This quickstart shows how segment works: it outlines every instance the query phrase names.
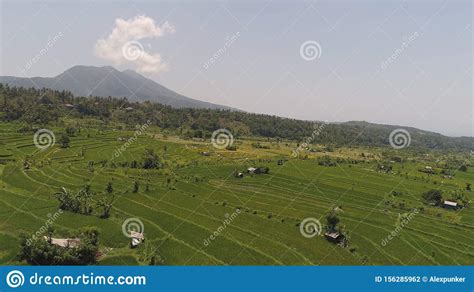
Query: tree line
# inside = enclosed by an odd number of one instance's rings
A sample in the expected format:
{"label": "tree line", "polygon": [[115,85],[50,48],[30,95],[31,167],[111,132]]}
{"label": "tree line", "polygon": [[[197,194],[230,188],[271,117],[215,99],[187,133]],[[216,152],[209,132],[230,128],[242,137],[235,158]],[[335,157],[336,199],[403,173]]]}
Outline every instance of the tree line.
{"label": "tree line", "polygon": [[[16,87],[0,84],[0,120],[24,122],[26,130],[37,125],[39,126],[57,122],[63,117],[82,119],[87,118],[94,118],[106,125],[112,123],[124,123],[130,126],[150,122],[154,125],[186,138],[198,138],[209,139],[215,130],[222,128],[228,128],[235,137],[252,136],[279,140],[280,139],[302,141],[311,137],[311,143],[321,143],[339,145],[389,146],[389,134],[397,127],[393,126],[371,124],[364,122],[329,123],[306,121],[261,114],[256,114],[239,111],[212,109],[175,108],[150,101],[140,102],[130,102],[124,97],[78,97],[67,91]],[[411,147],[416,148],[469,150],[474,148],[474,139],[469,137],[453,138],[430,132],[407,128],[411,135],[412,140]],[[314,133],[315,129],[319,129],[316,136]]]}

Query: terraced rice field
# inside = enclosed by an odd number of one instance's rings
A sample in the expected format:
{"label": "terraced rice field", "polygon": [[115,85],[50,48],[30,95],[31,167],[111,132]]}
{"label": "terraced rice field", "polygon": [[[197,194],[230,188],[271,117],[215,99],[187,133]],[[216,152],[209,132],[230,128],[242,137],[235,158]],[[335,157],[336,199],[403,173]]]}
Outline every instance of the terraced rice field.
{"label": "terraced rice field", "polygon": [[[44,225],[49,215],[58,211],[58,203],[53,194],[63,187],[76,191],[88,182],[99,197],[104,195],[107,183],[112,182],[116,199],[109,219],[63,212],[55,222],[56,232],[61,234],[85,226],[97,226],[100,230],[100,245],[104,255],[98,260],[101,265],[136,265],[147,264],[142,260],[143,248],[130,249],[128,238],[122,234],[122,223],[128,218],[137,218],[143,222],[146,241],[156,247],[167,265],[450,265],[474,265],[474,212],[472,208],[456,211],[424,206],[420,194],[435,187],[447,191],[465,187],[466,182],[473,182],[474,174],[471,169],[465,173],[457,173],[453,180],[445,181],[440,177],[427,180],[417,170],[419,163],[395,163],[393,172],[402,174],[383,174],[375,171],[374,162],[353,164],[340,163],[335,167],[320,166],[312,158],[305,160],[293,158],[289,154],[293,146],[282,142],[267,149],[253,149],[249,141],[241,140],[237,151],[217,150],[210,143],[182,140],[172,137],[167,138],[160,135],[158,129],[150,129],[116,158],[113,153],[125,143],[119,138],[132,135],[131,131],[83,129],[79,135],[71,138],[70,148],[63,149],[56,145],[41,152],[33,143],[32,134],[20,134],[16,125],[0,123],[0,264],[18,264],[16,256],[19,249],[18,235],[22,231],[35,232]],[[329,242],[322,236],[307,238],[302,235],[298,225],[304,218],[313,217],[325,222],[324,216],[335,207],[338,207],[341,220],[350,234],[350,246],[344,248]],[[153,149],[164,162],[163,169],[149,170],[102,166],[100,160],[117,163],[141,159],[145,148]],[[410,209],[424,207],[401,231],[398,235],[384,246],[381,242],[395,229],[398,216]],[[233,174],[235,170],[242,171],[251,166],[266,166],[270,168],[270,174],[251,175],[236,179]],[[387,197],[394,190],[404,193],[387,204]],[[237,211],[241,210],[231,223],[222,228],[224,220]],[[27,155],[32,165],[28,170],[22,165]],[[138,181],[140,186],[138,193],[132,191],[134,181]],[[289,159],[282,165],[277,165],[277,159]],[[204,244],[218,230],[218,236]],[[200,155],[202,151],[209,151],[209,156]],[[343,149],[338,155],[350,155]],[[93,171],[88,164],[94,162]],[[144,189],[148,181],[149,190]]]}

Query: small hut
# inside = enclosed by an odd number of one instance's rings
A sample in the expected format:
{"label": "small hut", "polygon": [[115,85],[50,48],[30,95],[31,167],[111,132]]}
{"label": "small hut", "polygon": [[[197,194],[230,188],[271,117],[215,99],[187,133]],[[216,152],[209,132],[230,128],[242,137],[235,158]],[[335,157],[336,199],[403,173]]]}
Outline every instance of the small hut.
{"label": "small hut", "polygon": [[131,247],[135,247],[142,243],[145,240],[144,235],[143,233],[138,232],[134,231],[130,231],[131,245]]}
{"label": "small hut", "polygon": [[247,170],[248,173],[255,173],[255,172],[257,169],[253,167],[249,167]]}
{"label": "small hut", "polygon": [[[51,238],[51,244],[65,248],[76,248],[80,245],[81,241],[79,238],[63,238],[65,239],[59,238]],[[48,239],[48,237],[44,237],[47,241]]]}
{"label": "small hut", "polygon": [[333,231],[335,232],[326,232],[325,234],[325,238],[329,241],[335,243],[340,243],[343,239],[344,237],[339,232]]}
{"label": "small hut", "polygon": [[458,207],[458,206],[457,202],[449,201],[448,202],[447,200],[443,202],[443,204],[444,208],[456,210]]}

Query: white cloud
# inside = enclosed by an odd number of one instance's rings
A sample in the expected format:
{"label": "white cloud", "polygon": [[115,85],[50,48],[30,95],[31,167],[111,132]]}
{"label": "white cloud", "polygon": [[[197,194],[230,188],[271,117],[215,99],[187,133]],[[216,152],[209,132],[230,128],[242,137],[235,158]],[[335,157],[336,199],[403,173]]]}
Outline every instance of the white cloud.
{"label": "white cloud", "polygon": [[145,16],[137,16],[133,18],[126,20],[119,18],[115,20],[115,27],[106,39],[100,39],[96,42],[94,51],[95,55],[103,59],[111,61],[118,65],[129,62],[135,63],[137,72],[149,74],[155,74],[167,69],[167,64],[163,62],[159,53],[154,53],[146,52],[139,40],[148,38],[152,39],[161,37],[166,34],[175,33],[175,28],[167,22],[164,23],[160,26],[156,26],[155,22],[152,18]]}

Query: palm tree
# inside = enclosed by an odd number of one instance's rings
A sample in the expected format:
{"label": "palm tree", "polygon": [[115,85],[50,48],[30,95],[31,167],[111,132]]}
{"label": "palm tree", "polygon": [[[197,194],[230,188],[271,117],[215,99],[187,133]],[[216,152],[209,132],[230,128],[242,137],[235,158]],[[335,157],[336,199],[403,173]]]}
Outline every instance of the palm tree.
{"label": "palm tree", "polygon": [[111,200],[109,200],[105,197],[103,197],[96,202],[96,205],[103,208],[103,212],[101,216],[99,217],[106,219],[104,218],[108,218],[110,216],[110,212],[112,208],[113,202],[115,198],[115,196],[113,196]]}
{"label": "palm tree", "polygon": [[71,196],[70,192],[64,187],[62,187],[60,192],[56,193],[55,194],[56,198],[59,200],[60,204],[59,208],[65,210],[71,209],[70,208],[71,202],[70,203]]}

